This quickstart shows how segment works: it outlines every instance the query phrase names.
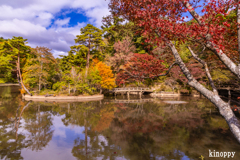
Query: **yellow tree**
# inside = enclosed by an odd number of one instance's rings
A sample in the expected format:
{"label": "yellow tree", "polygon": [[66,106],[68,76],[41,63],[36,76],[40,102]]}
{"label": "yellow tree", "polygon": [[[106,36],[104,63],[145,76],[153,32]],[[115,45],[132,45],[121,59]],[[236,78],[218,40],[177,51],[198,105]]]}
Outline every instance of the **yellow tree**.
{"label": "yellow tree", "polygon": [[23,73],[24,82],[30,85],[34,86],[34,84],[38,84],[38,88],[40,92],[41,89],[43,85],[45,87],[49,82],[49,77],[51,77],[51,73],[55,71],[54,64],[56,63],[56,59],[53,56],[50,49],[46,47],[35,47],[37,48],[32,48],[32,55],[35,56],[30,59],[28,59],[27,64],[24,68]]}
{"label": "yellow tree", "polygon": [[100,95],[102,92],[102,88],[105,89],[111,89],[115,87],[116,86],[115,82],[115,78],[113,74],[111,68],[110,70],[110,66],[108,66],[104,63],[95,59],[94,61],[93,59],[93,66],[98,70],[98,74],[99,74],[101,78],[100,85],[101,86],[100,89]]}

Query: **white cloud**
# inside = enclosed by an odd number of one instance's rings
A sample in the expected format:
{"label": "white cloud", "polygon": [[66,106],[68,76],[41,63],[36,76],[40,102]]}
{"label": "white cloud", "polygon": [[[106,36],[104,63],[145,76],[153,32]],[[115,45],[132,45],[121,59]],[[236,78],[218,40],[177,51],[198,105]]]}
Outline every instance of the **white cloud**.
{"label": "white cloud", "polygon": [[[97,27],[101,27],[101,21],[103,16],[110,14],[108,10],[108,4],[109,0],[86,0],[57,0],[59,1],[51,0],[0,0],[0,37],[8,38],[12,38],[12,36],[21,36],[26,39],[28,39],[29,45],[33,47],[40,46],[45,46],[51,48],[56,56],[63,53],[66,54],[70,50],[70,46],[74,44],[74,38],[80,34],[80,28],[85,26],[89,22]],[[72,11],[77,11],[75,10],[80,10],[82,14],[88,18],[88,22],[79,22],[77,25],[69,27],[71,17],[66,17],[66,14]],[[57,19],[53,16],[60,14],[58,13],[62,13],[65,17],[65,19]]]}
{"label": "white cloud", "polygon": [[2,5],[1,7],[0,5],[0,18],[2,19],[6,19],[21,18],[28,18],[28,17],[32,15],[30,14],[29,14],[28,10],[24,10],[20,8],[16,9],[14,9],[10,6],[6,5]]}
{"label": "white cloud", "polygon": [[66,32],[75,36],[80,34],[80,28],[81,28],[87,25],[88,24],[84,22],[82,23],[78,23],[76,26],[72,27],[65,28],[61,27],[56,28],[56,32]]}
{"label": "white cloud", "polygon": [[100,8],[95,8],[91,10],[86,11],[86,16],[89,17],[91,22],[94,23],[95,21],[96,26],[99,27],[102,25],[102,17],[105,16],[109,15],[110,13],[108,9],[109,8],[103,7],[98,7]]}
{"label": "white cloud", "polygon": [[106,0],[86,0],[88,1],[84,0],[75,0],[73,1],[75,2],[71,3],[71,7],[76,8],[82,8],[83,10],[87,10],[92,8],[107,7],[107,5],[109,1],[110,0],[104,1]]}
{"label": "white cloud", "polygon": [[67,18],[62,20],[60,19],[56,20],[54,23],[58,26],[63,26],[67,25],[70,21],[70,18]]}
{"label": "white cloud", "polygon": [[0,21],[0,32],[4,34],[10,35],[11,34],[18,36],[19,35],[25,36],[29,35],[29,32],[37,34],[37,33],[46,31],[46,28],[43,27],[39,25],[32,24],[31,22],[24,20],[14,19],[12,20],[6,20]]}

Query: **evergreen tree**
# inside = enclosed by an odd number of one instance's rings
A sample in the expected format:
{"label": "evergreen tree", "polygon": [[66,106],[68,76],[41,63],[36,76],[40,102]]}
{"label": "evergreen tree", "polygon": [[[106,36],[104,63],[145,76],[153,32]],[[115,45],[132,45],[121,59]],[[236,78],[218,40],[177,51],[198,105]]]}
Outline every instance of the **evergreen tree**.
{"label": "evergreen tree", "polygon": [[14,67],[14,64],[10,62],[14,61],[13,60],[13,52],[9,51],[10,48],[12,48],[8,45],[9,41],[7,40],[1,39],[0,37],[0,83],[10,82],[13,81],[12,76],[12,71]]}
{"label": "evergreen tree", "polygon": [[82,49],[87,51],[86,58],[86,68],[85,77],[87,77],[88,70],[89,68],[89,64],[90,54],[94,54],[97,57],[99,57],[100,52],[99,51],[100,47],[104,45],[102,38],[102,31],[96,27],[90,24],[87,24],[87,26],[83,28],[81,28],[81,35],[77,35],[75,41],[75,43],[78,43],[79,45],[78,47]]}
{"label": "evergreen tree", "polygon": [[11,39],[6,40],[1,37],[0,40],[0,61],[2,64],[0,67],[0,72],[4,74],[5,72],[6,76],[6,78],[4,75],[4,78],[11,79],[11,73],[14,69],[16,66],[17,79],[19,83],[19,85],[24,89],[21,91],[25,90],[28,94],[32,95],[31,94],[28,90],[23,83],[21,72],[21,67],[22,65],[23,67],[26,62],[26,60],[29,56],[30,51],[30,47],[25,44],[27,43],[27,39],[23,39],[22,37],[14,37]]}

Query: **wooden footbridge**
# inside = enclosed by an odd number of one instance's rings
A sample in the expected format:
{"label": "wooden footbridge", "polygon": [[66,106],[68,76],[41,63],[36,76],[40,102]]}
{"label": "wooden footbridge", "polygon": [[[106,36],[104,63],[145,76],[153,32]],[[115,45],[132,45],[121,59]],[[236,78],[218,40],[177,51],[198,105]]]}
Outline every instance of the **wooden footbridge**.
{"label": "wooden footbridge", "polygon": [[232,84],[228,85],[220,85],[216,86],[216,87],[220,94],[220,90],[227,90],[228,92],[228,97],[230,98],[232,96],[236,96],[236,97],[240,96],[240,87],[236,85],[230,85]]}
{"label": "wooden footbridge", "polygon": [[238,90],[239,92],[240,88],[240,87],[236,85],[218,85],[215,87],[219,90]]}

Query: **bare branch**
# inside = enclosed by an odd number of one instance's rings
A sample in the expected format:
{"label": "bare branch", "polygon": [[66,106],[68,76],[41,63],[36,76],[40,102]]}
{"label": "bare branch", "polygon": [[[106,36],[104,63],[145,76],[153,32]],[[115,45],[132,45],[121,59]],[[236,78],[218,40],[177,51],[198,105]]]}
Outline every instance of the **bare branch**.
{"label": "bare branch", "polygon": [[[209,81],[214,93],[217,94],[218,94],[217,89],[215,86],[210,73],[208,67],[207,63],[198,57],[192,50],[188,45],[188,48],[193,57],[204,66],[205,70],[207,76]],[[205,46],[204,49],[203,48],[202,52],[205,50]]]}

